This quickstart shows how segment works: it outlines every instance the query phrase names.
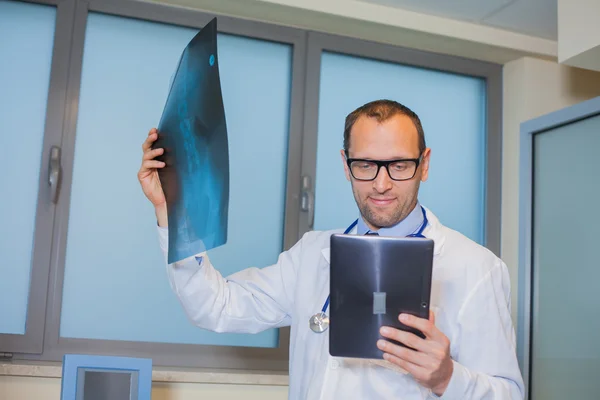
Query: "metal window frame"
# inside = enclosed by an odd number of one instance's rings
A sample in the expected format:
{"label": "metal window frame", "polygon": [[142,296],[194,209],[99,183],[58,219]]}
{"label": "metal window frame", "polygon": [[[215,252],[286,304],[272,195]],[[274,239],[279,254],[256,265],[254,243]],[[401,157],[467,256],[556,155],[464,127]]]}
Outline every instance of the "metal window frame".
{"label": "metal window frame", "polygon": [[[60,361],[65,353],[90,353],[104,355],[127,355],[135,357],[151,357],[157,366],[226,368],[240,370],[261,370],[288,372],[290,328],[281,328],[279,347],[273,349],[227,346],[197,345],[60,338],[59,332],[68,220],[79,96],[87,15],[94,12],[195,28],[201,27],[212,18],[212,14],[169,5],[131,0],[17,0],[58,6],[44,146],[43,166],[47,165],[47,153],[51,145],[62,146],[62,193],[49,221],[42,225],[39,209],[35,231],[42,241],[36,241],[36,260],[41,262],[32,273],[30,296],[32,311],[27,317],[35,321],[36,347],[23,348],[15,358],[33,360]],[[500,247],[500,216],[502,66],[495,64],[398,47],[231,17],[219,16],[219,32],[293,45],[292,75],[284,235],[284,249],[289,249],[308,229],[308,215],[300,210],[301,175],[315,176],[320,67],[321,53],[326,50],[408,65],[486,78],[487,85],[487,135],[486,244],[497,253]],[[39,207],[45,207],[49,193],[40,189]],[[44,166],[40,176],[45,176],[47,172]],[[40,188],[45,184],[40,177]]]}
{"label": "metal window frame", "polygon": [[55,216],[56,206],[50,201],[51,193],[48,182],[48,169],[51,146],[60,146],[64,120],[63,111],[66,105],[65,90],[65,84],[68,74],[67,66],[69,47],[60,44],[70,42],[71,32],[69,25],[73,11],[73,4],[60,0],[42,0],[38,1],[20,0],[21,2],[32,3],[56,7],[56,17],[49,86],[41,158],[41,168],[39,176],[31,265],[25,334],[0,334],[0,351],[6,353],[42,353],[45,321],[45,313],[48,288],[48,277],[52,247],[52,230]]}
{"label": "metal window frame", "polygon": [[519,194],[519,239],[518,312],[517,353],[526,386],[525,399],[529,399],[531,395],[532,364],[531,359],[533,329],[538,323],[537,317],[539,308],[538,289],[538,281],[534,269],[533,205],[534,165],[534,136],[552,130],[556,128],[600,115],[600,96],[580,103],[522,123],[520,127]]}
{"label": "metal window frame", "polygon": [[[411,66],[483,78],[486,82],[486,176],[486,183],[484,217],[484,236],[485,246],[496,254],[500,255],[501,203],[502,106],[502,65],[411,49],[329,34],[310,32],[308,42],[306,92],[304,123],[304,137],[302,163],[302,175],[310,177],[314,189],[316,178],[316,154],[318,135],[318,121],[321,57],[322,52],[337,53]],[[299,234],[311,229],[311,222],[305,212],[299,224]]]}
{"label": "metal window frame", "polygon": [[[42,354],[17,354],[16,358],[33,360],[60,361],[65,353],[91,353],[105,355],[119,355],[126,354],[136,357],[152,356],[155,365],[185,367],[213,367],[233,369],[283,371],[288,371],[290,327],[279,329],[279,342],[277,348],[263,348],[103,340],[62,338],[59,331],[62,299],[69,209],[76,136],[76,130],[87,17],[90,12],[94,12],[155,22],[195,28],[201,28],[215,16],[208,13],[160,4],[129,0],[63,0],[72,7],[69,23],[57,25],[57,31],[69,29],[70,41],[57,42],[56,46],[68,52],[67,62],[63,62],[63,70],[69,72],[57,78],[66,94],[66,102],[63,106],[64,114],[64,126],[62,130],[62,157],[63,173],[61,187],[63,193],[58,200],[52,237],[55,241],[50,258],[48,301],[45,308],[46,324],[38,333],[43,332],[44,345]],[[297,29],[221,16],[219,16],[218,32],[287,44],[293,47],[292,60],[291,100],[288,145],[283,247],[288,250],[297,240],[297,228],[299,208],[300,168],[300,151],[302,140],[302,120],[304,95],[306,32]]]}

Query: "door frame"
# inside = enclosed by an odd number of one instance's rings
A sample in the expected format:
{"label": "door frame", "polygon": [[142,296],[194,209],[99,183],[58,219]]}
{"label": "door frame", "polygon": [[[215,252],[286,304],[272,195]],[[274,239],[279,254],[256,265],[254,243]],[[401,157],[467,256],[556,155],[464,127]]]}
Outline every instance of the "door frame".
{"label": "door frame", "polygon": [[518,317],[517,350],[518,357],[525,384],[525,400],[530,399],[531,381],[531,337],[534,317],[538,310],[533,310],[533,296],[537,294],[537,280],[532,274],[532,228],[533,206],[533,145],[534,135],[543,133],[556,128],[600,115],[600,96],[522,123],[520,127],[519,194],[519,264],[518,287]]}

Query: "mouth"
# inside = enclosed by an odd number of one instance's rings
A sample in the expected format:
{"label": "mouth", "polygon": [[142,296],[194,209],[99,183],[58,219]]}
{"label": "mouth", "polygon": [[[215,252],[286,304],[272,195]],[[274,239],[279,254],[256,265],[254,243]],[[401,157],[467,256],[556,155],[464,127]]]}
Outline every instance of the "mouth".
{"label": "mouth", "polygon": [[391,204],[395,199],[396,198],[377,198],[369,197],[368,199],[373,205],[378,206],[386,206]]}

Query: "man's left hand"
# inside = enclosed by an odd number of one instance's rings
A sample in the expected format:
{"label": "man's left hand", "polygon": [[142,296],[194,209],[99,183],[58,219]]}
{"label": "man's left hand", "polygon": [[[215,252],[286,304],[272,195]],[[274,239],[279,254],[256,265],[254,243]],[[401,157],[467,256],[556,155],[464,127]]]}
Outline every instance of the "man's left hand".
{"label": "man's left hand", "polygon": [[430,320],[419,318],[412,315],[402,314],[399,317],[400,322],[405,325],[420,330],[425,336],[425,340],[412,333],[389,327],[382,327],[380,332],[383,337],[394,340],[412,348],[412,349],[400,346],[385,340],[378,340],[377,347],[384,352],[384,359],[402,368],[412,375],[421,385],[432,390],[436,395],[441,396],[445,392],[453,372],[453,365],[450,355],[450,341],[435,325],[434,314],[430,311]]}

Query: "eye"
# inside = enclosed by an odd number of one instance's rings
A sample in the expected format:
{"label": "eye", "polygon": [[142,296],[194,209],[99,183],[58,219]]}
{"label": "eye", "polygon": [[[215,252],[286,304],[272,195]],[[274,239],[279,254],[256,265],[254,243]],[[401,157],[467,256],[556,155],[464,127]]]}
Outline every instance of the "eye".
{"label": "eye", "polygon": [[355,166],[360,169],[370,169],[374,167],[374,164],[367,162],[359,162],[355,163]]}
{"label": "eye", "polygon": [[395,163],[394,163],[390,166],[396,171],[403,171],[409,168],[409,166],[407,162],[397,162]]}

